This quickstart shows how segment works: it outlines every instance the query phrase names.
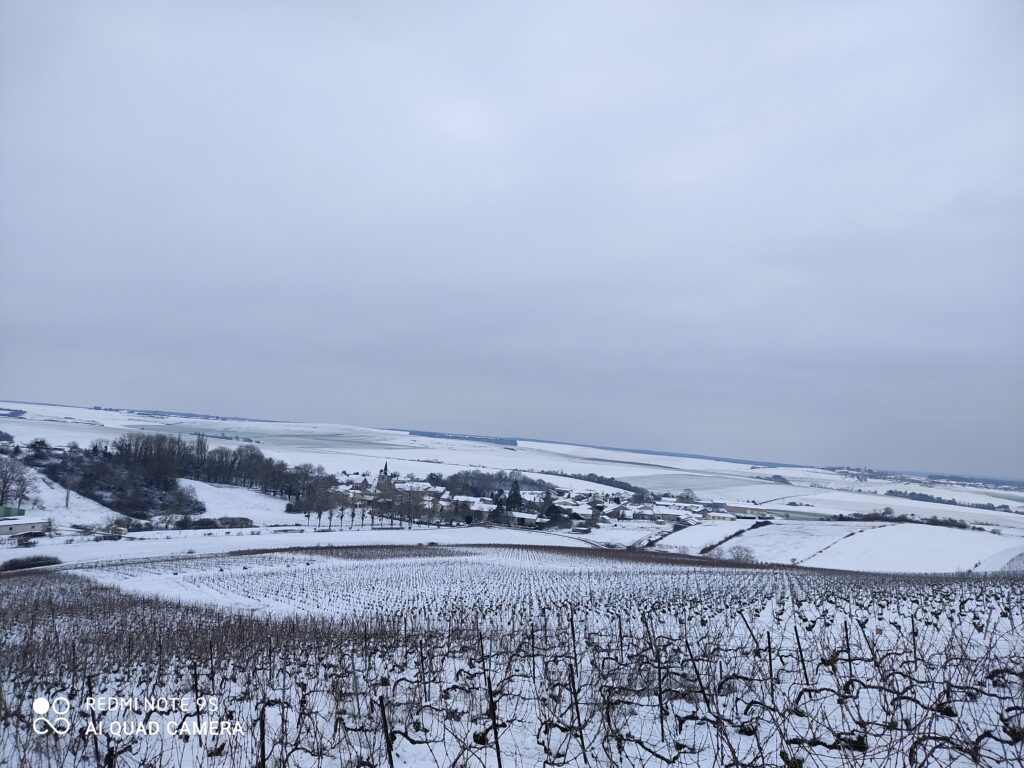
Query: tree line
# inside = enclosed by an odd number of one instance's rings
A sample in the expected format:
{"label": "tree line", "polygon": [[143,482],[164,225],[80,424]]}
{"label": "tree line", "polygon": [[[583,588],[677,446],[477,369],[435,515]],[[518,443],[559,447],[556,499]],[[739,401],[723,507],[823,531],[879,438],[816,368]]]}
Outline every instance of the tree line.
{"label": "tree line", "polygon": [[886,496],[902,498],[919,501],[950,505],[960,506],[991,511],[1011,511],[1009,505],[1005,504],[998,506],[992,503],[973,503],[963,502],[953,498],[945,498],[921,492],[907,491],[894,489],[890,489],[885,492]]}
{"label": "tree line", "polygon": [[293,511],[301,512],[310,507],[320,508],[335,501],[329,496],[339,483],[338,478],[326,472],[323,467],[306,463],[295,466],[267,457],[254,445],[244,444],[235,448],[211,447],[203,434],[190,439],[178,434],[131,432],[110,440],[96,440],[85,450],[73,442],[62,450],[49,445],[44,439],[31,442],[24,453],[24,461],[58,484],[130,517],[146,519],[161,514],[202,514],[206,509],[191,489],[177,483],[181,478],[246,487],[289,500]]}

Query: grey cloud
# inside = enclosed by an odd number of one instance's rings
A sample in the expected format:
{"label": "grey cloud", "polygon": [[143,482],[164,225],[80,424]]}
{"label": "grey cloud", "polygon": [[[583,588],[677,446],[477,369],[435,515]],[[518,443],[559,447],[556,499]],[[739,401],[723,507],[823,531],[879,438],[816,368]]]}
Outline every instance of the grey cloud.
{"label": "grey cloud", "polygon": [[845,463],[1010,475],[1024,474],[1024,230],[1024,10],[1015,2],[525,4],[264,2],[12,2],[0,6],[0,326],[0,396],[510,434],[827,464]]}

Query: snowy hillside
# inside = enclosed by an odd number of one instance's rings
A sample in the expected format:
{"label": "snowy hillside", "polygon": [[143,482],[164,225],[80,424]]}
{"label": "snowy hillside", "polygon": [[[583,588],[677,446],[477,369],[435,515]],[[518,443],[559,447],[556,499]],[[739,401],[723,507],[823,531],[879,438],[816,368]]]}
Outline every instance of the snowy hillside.
{"label": "snowy hillside", "polygon": [[[73,441],[84,447],[97,439],[110,440],[127,431],[206,434],[212,447],[254,444],[267,456],[295,464],[322,464],[328,472],[376,474],[386,462],[399,475],[451,474],[463,470],[519,470],[529,476],[543,478],[561,488],[615,492],[614,488],[564,475],[589,473],[619,479],[658,492],[692,490],[699,500],[745,505],[775,517],[774,525],[744,532],[710,555],[723,555],[730,546],[744,546],[761,562],[796,563],[833,568],[896,571],[946,571],[972,568],[981,563],[1010,563],[1024,540],[1024,514],[971,508],[963,504],[1008,505],[1011,510],[1024,510],[1024,492],[950,484],[934,486],[921,481],[892,482],[810,467],[780,467],[523,440],[514,446],[448,437],[429,437],[397,431],[328,424],[311,424],[211,418],[145,412],[0,402],[10,415],[0,416],[0,428],[24,443],[39,437],[59,446]],[[258,526],[289,525],[308,522],[284,512],[284,501],[248,489],[184,480],[204,503],[209,517],[247,517]],[[105,508],[73,493],[68,511],[64,511],[64,491],[41,477],[39,499],[60,525],[101,523],[111,516]],[[751,519],[703,524],[661,538],[658,549],[695,553],[753,525]],[[826,517],[882,512],[887,506],[897,515],[950,518],[989,530],[1000,529],[1004,535],[935,527],[823,522]],[[628,547],[665,531],[653,522],[600,527],[578,539],[591,543]],[[884,495],[891,490],[957,499],[960,506]]]}
{"label": "snowy hillside", "polygon": [[68,495],[65,489],[59,486],[36,470],[30,470],[36,489],[31,495],[27,504],[29,515],[53,520],[55,526],[62,528],[78,525],[93,526],[103,524],[114,516],[113,512],[106,507],[73,491]]}
{"label": "snowy hillside", "polygon": [[256,526],[273,525],[292,525],[305,521],[300,515],[286,513],[284,500],[244,488],[216,485],[189,479],[181,479],[179,483],[194,490],[199,500],[205,504],[208,517],[242,517],[250,519]]}
{"label": "snowy hillside", "polygon": [[898,572],[952,572],[974,570],[986,560],[1002,552],[1024,552],[1024,545],[1019,541],[987,533],[917,525],[902,524],[873,528],[840,540],[821,554],[804,561],[805,565],[830,568]]}

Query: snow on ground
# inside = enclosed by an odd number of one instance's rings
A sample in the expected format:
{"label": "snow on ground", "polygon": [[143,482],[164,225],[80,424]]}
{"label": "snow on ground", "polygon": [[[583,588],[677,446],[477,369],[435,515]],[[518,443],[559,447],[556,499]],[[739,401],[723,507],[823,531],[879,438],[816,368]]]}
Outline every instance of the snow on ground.
{"label": "snow on ground", "polygon": [[39,437],[59,446],[74,441],[85,447],[96,439],[110,440],[129,430],[208,435],[211,446],[237,447],[244,441],[255,441],[264,453],[292,464],[310,463],[323,465],[330,472],[368,472],[376,475],[386,461],[393,472],[423,476],[433,471],[448,474],[464,470],[519,470],[569,489],[606,491],[610,488],[579,479],[543,475],[545,471],[609,474],[603,463],[484,442],[415,436],[406,432],[332,424],[279,422],[233,419],[185,417],[126,411],[97,410],[73,406],[41,405],[0,401],[0,409],[24,410],[25,414],[18,418],[0,416],[0,427],[23,443]]}
{"label": "snow on ground", "polygon": [[[740,502],[753,501],[779,505],[793,500],[812,504],[831,514],[833,510],[867,512],[890,506],[897,510],[1024,529],[1024,516],[885,497],[885,490],[896,488],[977,503],[1009,504],[1011,508],[1024,507],[1024,493],[971,487],[886,482],[875,480],[862,481],[824,469],[808,467],[776,467],[725,460],[684,457],[525,440],[514,447],[487,442],[414,436],[406,432],[339,425],[175,416],[141,412],[102,410],[79,407],[0,402],[0,407],[26,411],[21,418],[0,417],[0,427],[23,442],[40,436],[57,445],[74,440],[85,446],[96,438],[110,439],[128,430],[208,434],[212,445],[237,446],[241,440],[255,440],[266,454],[294,463],[322,464],[330,471],[377,472],[386,460],[393,471],[423,476],[433,471],[447,474],[465,469],[524,471],[535,477],[547,472],[592,473],[624,479],[654,490],[678,492],[690,487],[702,498]],[[545,479],[572,489],[608,489],[585,481],[548,475]],[[772,475],[784,476],[790,484],[769,481]]]}
{"label": "snow on ground", "polygon": [[[110,509],[96,502],[72,491],[65,508],[66,490],[34,469],[30,469],[36,489],[30,496],[33,501],[27,504],[26,514],[36,518],[52,519],[57,528],[67,528],[73,525],[98,525],[107,522],[114,514]],[[33,502],[38,499],[38,506]]]}
{"label": "snow on ground", "polygon": [[[878,523],[809,522],[776,521],[769,525],[750,530],[723,545],[726,550],[731,546],[740,545],[751,549],[756,561],[785,564],[800,563],[847,536],[882,525]],[[725,554],[717,551],[711,551],[712,556]]]}
{"label": "snow on ground", "polygon": [[[935,503],[882,495],[885,489],[891,488],[926,493],[940,497],[961,499],[961,495],[950,489],[907,485],[886,484],[878,495],[865,493],[855,493],[836,491],[821,491],[809,502],[833,508],[844,509],[849,513],[872,513],[891,506],[895,514],[904,514],[925,517],[954,518],[975,525],[1005,526],[1024,529],[1024,516],[1000,511],[979,510],[967,507]],[[1009,503],[1012,509],[1015,503],[989,496],[986,501],[996,504]],[[973,498],[986,498],[976,494]]]}
{"label": "snow on ground", "polygon": [[604,523],[587,534],[580,535],[574,534],[573,535],[585,540],[603,544],[629,546],[653,534],[662,533],[671,528],[668,524],[659,524],[654,522],[634,521],[620,521],[613,523]]}
{"label": "snow on ground", "polygon": [[[735,521],[706,521],[670,534],[656,543],[656,549],[667,551],[684,552],[688,554],[698,554],[703,548],[717,543],[736,532],[748,530],[756,521],[752,520],[737,520]],[[739,544],[738,540],[730,540],[727,546],[735,541]]]}
{"label": "snow on ground", "polygon": [[1003,561],[1001,557],[997,567],[988,567],[987,560],[978,570],[995,571],[1024,572],[1024,546],[1019,550],[1015,550],[1010,558]]}
{"label": "snow on ground", "polygon": [[[404,432],[330,424],[311,424],[164,415],[152,413],[0,402],[0,407],[26,411],[21,418],[0,416],[0,428],[24,442],[40,436],[57,445],[73,440],[84,446],[96,438],[111,439],[128,430],[208,434],[212,445],[232,447],[254,440],[265,454],[288,462],[322,464],[329,472],[377,472],[386,461],[393,472],[423,476],[433,471],[448,474],[467,469],[520,471],[570,489],[609,491],[609,487],[559,476],[552,472],[592,473],[619,478],[658,491],[694,490],[700,499],[739,502],[753,500],[794,521],[844,514],[864,514],[892,507],[897,514],[950,517],[1005,531],[1006,550],[1024,534],[1024,515],[983,510],[884,496],[886,489],[913,491],[974,503],[1008,504],[1013,509],[1024,508],[1024,493],[970,486],[865,480],[823,469],[807,467],[774,467],[745,462],[675,456],[524,440],[514,447],[479,441],[413,436]],[[283,512],[283,503],[250,491],[189,482],[208,506],[210,516],[248,516],[259,525],[295,522]],[[831,537],[830,529],[798,528],[760,532],[738,538],[735,544],[747,544],[766,557],[783,562],[813,554]],[[939,571],[951,570],[972,551],[974,541],[988,542],[981,553],[986,559],[1000,550],[976,532],[915,526],[915,530],[942,531],[934,546],[950,547],[948,555],[911,558],[901,566],[884,557],[884,570],[928,570],[911,563],[933,563]],[[734,523],[707,523],[667,537],[659,546],[697,551],[740,528],[750,528],[751,520]],[[628,527],[602,526],[581,539],[605,544],[628,545],[645,536],[642,532],[634,540]],[[109,515],[103,507],[73,496],[72,509],[65,522],[103,522]],[[871,561],[839,556],[852,548],[860,533],[836,548],[834,567],[865,569]],[[50,488],[43,494],[45,507],[58,516],[63,503],[62,490]],[[770,480],[774,474],[784,477],[789,484]],[[811,540],[799,543],[803,531]]]}
{"label": "snow on ground", "polygon": [[1018,540],[987,533],[916,524],[894,524],[866,530],[851,537],[841,539],[824,552],[805,561],[804,565],[817,567],[888,572],[953,572],[971,570],[984,564],[986,560],[1010,549],[1023,551]]}
{"label": "snow on ground", "polygon": [[223,532],[183,531],[142,533],[116,541],[94,541],[88,537],[60,537],[37,539],[37,545],[29,550],[14,548],[0,549],[0,562],[28,555],[55,556],[63,563],[90,563],[129,559],[225,553],[236,550],[321,546],[392,545],[414,545],[432,542],[440,544],[527,544],[543,546],[589,547],[593,545],[576,537],[542,532],[473,526],[452,528],[429,528],[410,530],[385,529],[320,532],[297,527],[282,529],[285,533],[247,529]]}
{"label": "snow on ground", "polygon": [[1024,571],[1024,542],[1019,538],[1013,538],[1003,537],[1009,539],[1005,542],[1008,547],[983,560],[975,570],[980,572],[1011,571]]}
{"label": "snow on ground", "polygon": [[187,479],[183,479],[178,482],[183,486],[192,488],[198,497],[206,506],[207,511],[205,517],[211,518],[228,517],[244,517],[250,519],[256,526],[275,525],[290,525],[306,522],[302,515],[286,513],[284,500],[249,489],[233,486],[213,484]]}
{"label": "snow on ground", "polygon": [[692,555],[738,531],[745,531],[707,554],[711,556],[727,556],[731,547],[742,546],[751,549],[755,559],[763,563],[794,564],[835,569],[888,572],[950,572],[971,570],[988,571],[1002,570],[1019,555],[1024,555],[1024,545],[1021,538],[919,524],[894,524],[818,521],[774,521],[769,525],[752,528],[754,521],[740,520],[733,522],[705,523],[673,533],[657,543],[656,549],[667,551],[684,551]]}
{"label": "snow on ground", "polygon": [[[466,597],[466,584],[453,577],[458,573],[473,573],[469,581],[478,585],[482,594],[509,587],[516,598],[528,598],[537,586],[536,576],[553,583],[567,578],[579,578],[580,571],[636,575],[636,563],[577,556],[572,550],[560,552],[498,548],[457,549],[444,547],[418,547],[412,550],[391,548],[353,557],[331,556],[315,552],[264,552],[227,557],[214,555],[175,559],[155,559],[84,565],[74,570],[112,586],[167,598],[276,613],[311,612],[342,615],[373,606],[373,611],[407,609],[429,602],[453,603]],[[670,573],[675,569],[661,565],[650,565],[645,572]]]}

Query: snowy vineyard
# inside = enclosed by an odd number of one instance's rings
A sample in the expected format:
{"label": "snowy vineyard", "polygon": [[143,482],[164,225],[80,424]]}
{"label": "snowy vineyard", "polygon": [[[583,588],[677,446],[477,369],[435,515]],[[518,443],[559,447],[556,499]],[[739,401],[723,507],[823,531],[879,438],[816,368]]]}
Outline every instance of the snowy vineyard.
{"label": "snowy vineyard", "polygon": [[[1024,581],[1010,577],[893,577],[801,571],[697,568],[632,553],[524,548],[408,548],[256,553],[94,566],[93,570],[4,577],[0,629],[2,675],[0,764],[14,766],[297,766],[862,766],[1024,765]],[[206,734],[194,725],[211,717],[194,707],[174,713],[88,708],[84,702],[96,697],[219,699],[218,717],[238,724],[240,733]],[[36,735],[31,704],[37,695],[70,700],[67,735]],[[111,723],[174,721],[193,725],[173,732],[111,734]]]}

